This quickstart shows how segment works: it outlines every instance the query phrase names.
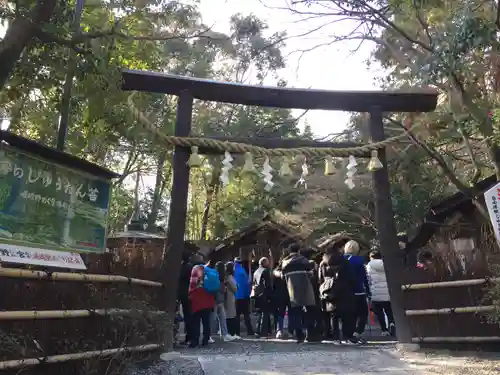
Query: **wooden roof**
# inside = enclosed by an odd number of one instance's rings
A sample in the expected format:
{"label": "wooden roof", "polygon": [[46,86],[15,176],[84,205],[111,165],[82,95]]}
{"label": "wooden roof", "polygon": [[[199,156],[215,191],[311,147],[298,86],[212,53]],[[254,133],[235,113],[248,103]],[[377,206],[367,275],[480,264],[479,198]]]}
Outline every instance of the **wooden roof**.
{"label": "wooden roof", "polygon": [[19,136],[5,130],[0,130],[0,142],[4,142],[9,145],[19,150],[30,154],[37,155],[50,162],[66,167],[86,172],[92,175],[106,179],[110,179],[119,177],[119,174],[75,156],[69,154],[40,144],[35,141]]}
{"label": "wooden roof", "polygon": [[305,240],[302,236],[297,235],[289,228],[274,221],[267,215],[260,221],[255,223],[254,223],[231,235],[223,240],[219,245],[214,248],[214,252],[222,251],[227,248],[233,245],[234,243],[243,239],[246,237],[254,235],[258,232],[264,230],[274,230],[280,233],[294,241],[305,245]]}
{"label": "wooden roof", "polygon": [[[459,211],[467,211],[473,208],[472,197],[472,191],[470,190],[470,194],[465,194],[462,192],[458,192],[431,206],[427,215],[423,218],[422,223],[419,227],[416,235],[409,242],[406,249],[408,251],[418,250],[421,247],[425,246],[441,225],[447,220]],[[475,184],[475,189],[484,192],[493,186],[498,182],[495,174]]]}
{"label": "wooden roof", "polygon": [[389,91],[329,91],[325,90],[247,85],[236,83],[225,82],[146,71],[124,70],[122,74],[122,89],[177,95],[184,91],[188,91],[195,99],[227,103],[282,108],[337,110],[361,112],[367,112],[376,107],[385,112],[429,112],[435,110],[438,94],[436,90],[428,89],[420,89]]}
{"label": "wooden roof", "polygon": [[340,242],[345,241],[355,240],[359,243],[361,247],[369,248],[369,245],[354,235],[350,233],[344,232],[338,232],[340,233],[330,234],[322,237],[316,241],[315,241],[317,246],[320,250],[324,250],[328,247]]}

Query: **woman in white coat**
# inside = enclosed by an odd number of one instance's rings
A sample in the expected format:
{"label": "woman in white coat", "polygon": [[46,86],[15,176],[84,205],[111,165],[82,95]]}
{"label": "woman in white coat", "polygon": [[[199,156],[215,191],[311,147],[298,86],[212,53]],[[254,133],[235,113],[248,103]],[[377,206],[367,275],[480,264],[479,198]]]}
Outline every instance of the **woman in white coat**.
{"label": "woman in white coat", "polygon": [[[395,335],[395,326],[386,277],[383,260],[381,254],[378,250],[370,252],[370,261],[367,266],[367,273],[370,285],[370,288],[372,296],[372,310],[379,322],[383,336]],[[385,317],[387,316],[389,327],[387,325]]]}

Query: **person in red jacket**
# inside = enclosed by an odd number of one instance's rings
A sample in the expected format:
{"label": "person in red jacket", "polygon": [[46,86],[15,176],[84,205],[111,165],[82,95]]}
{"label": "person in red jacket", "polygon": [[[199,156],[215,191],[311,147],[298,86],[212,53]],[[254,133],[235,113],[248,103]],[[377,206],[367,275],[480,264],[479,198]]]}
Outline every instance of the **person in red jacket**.
{"label": "person in red jacket", "polygon": [[197,265],[192,268],[189,290],[189,298],[191,305],[192,320],[191,337],[190,336],[191,341],[189,347],[193,348],[199,345],[200,333],[200,321],[203,326],[203,336],[202,345],[204,346],[209,343],[210,335],[210,329],[211,314],[215,306],[215,300],[214,295],[206,291],[203,286],[204,274],[204,265]]}

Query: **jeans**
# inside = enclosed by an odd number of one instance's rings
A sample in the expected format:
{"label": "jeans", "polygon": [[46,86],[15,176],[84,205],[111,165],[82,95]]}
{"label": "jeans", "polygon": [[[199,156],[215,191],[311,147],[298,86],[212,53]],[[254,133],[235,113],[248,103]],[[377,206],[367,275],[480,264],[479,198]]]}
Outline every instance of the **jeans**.
{"label": "jeans", "polygon": [[276,307],[273,314],[274,318],[274,327],[276,331],[281,331],[283,334],[284,328],[284,319],[286,310],[286,306],[282,306],[284,307]]}
{"label": "jeans", "polygon": [[360,335],[364,333],[367,322],[368,316],[368,305],[366,295],[355,295],[355,332]]}
{"label": "jeans", "polygon": [[394,318],[390,301],[372,301],[372,310],[376,317],[383,332],[388,330],[385,317],[386,315],[389,324],[394,323]]}
{"label": "jeans", "polygon": [[207,345],[210,338],[210,327],[211,323],[212,309],[203,309],[192,313],[192,318],[191,322],[192,324],[191,331],[192,335],[190,343],[190,346],[196,346],[199,344],[200,334],[200,321],[203,326],[203,337],[202,344]]}
{"label": "jeans", "polygon": [[246,325],[247,335],[253,335],[254,333],[250,317],[250,299],[248,298],[249,299],[244,299],[236,300],[236,307],[237,313],[236,318],[238,323],[237,326],[237,335],[241,337],[240,330],[240,319],[241,315],[243,315],[245,324]]}
{"label": "jeans", "polygon": [[216,334],[217,332],[217,327],[219,327],[220,331],[221,337],[228,335],[228,329],[226,319],[225,308],[223,302],[222,304],[218,304],[216,305],[212,314],[212,324],[213,330],[212,334]]}

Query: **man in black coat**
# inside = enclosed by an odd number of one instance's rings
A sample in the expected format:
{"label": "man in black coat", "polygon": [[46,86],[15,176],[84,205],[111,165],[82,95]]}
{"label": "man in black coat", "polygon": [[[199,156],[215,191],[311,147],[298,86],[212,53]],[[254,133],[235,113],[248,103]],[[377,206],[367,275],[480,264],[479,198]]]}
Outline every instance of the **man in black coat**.
{"label": "man in black coat", "polygon": [[255,299],[255,303],[260,312],[257,327],[257,335],[261,337],[267,337],[270,333],[270,313],[271,311],[270,300],[272,296],[273,290],[271,278],[270,263],[268,258],[261,258],[259,261],[259,268],[254,273],[251,297]]}
{"label": "man in black coat", "polygon": [[191,256],[187,253],[183,253],[179,279],[178,283],[178,287],[177,298],[182,308],[184,323],[186,337],[185,338],[184,344],[188,345],[190,341],[191,331],[191,311],[190,302],[188,296],[189,287],[191,274],[192,269],[194,265],[191,261]]}

